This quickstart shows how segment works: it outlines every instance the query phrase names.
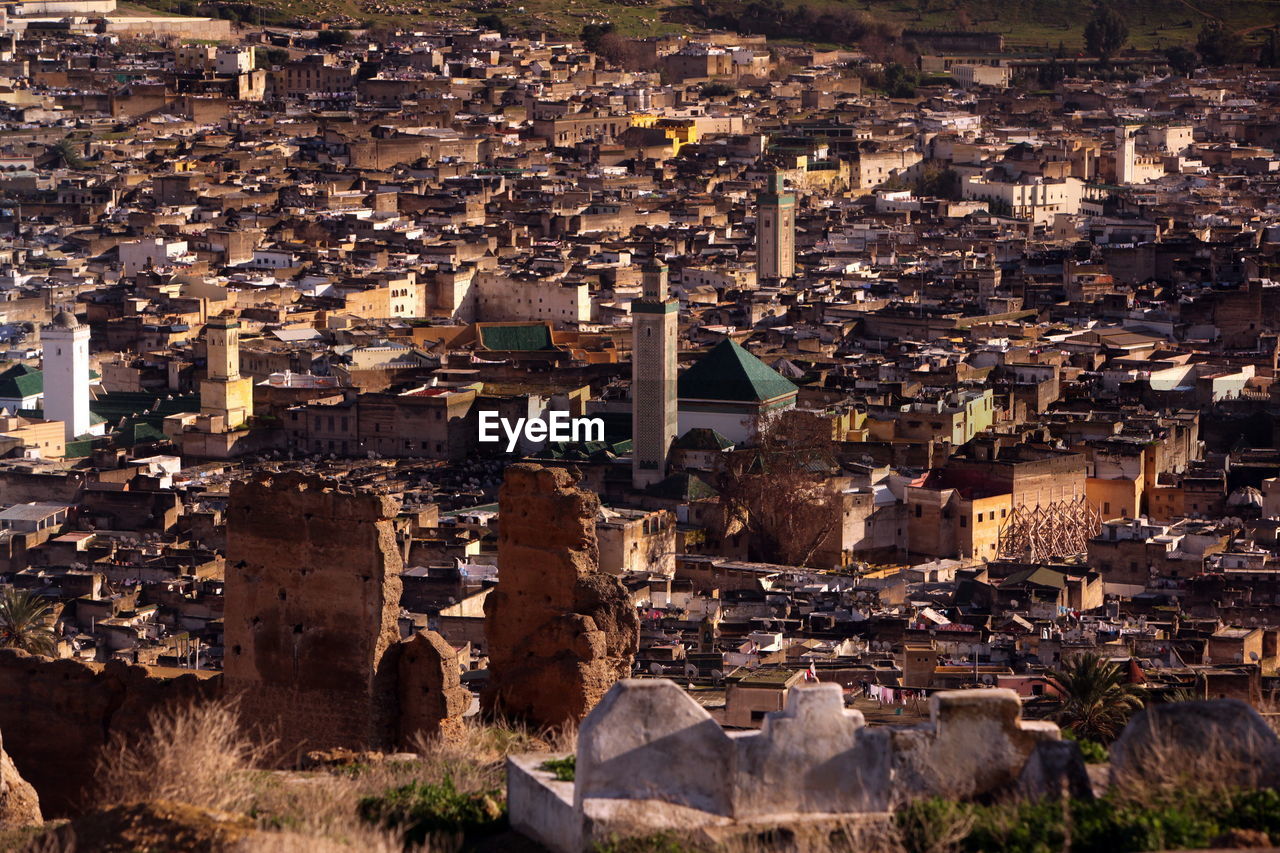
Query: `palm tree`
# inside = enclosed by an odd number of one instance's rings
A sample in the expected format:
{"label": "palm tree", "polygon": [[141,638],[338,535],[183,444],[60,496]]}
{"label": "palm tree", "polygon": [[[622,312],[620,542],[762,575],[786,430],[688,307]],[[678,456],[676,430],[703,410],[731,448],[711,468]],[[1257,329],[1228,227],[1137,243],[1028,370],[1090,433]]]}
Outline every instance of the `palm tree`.
{"label": "palm tree", "polygon": [[1058,723],[1078,737],[1107,744],[1116,738],[1132,714],[1144,705],[1134,686],[1126,682],[1124,672],[1117,666],[1096,653],[1085,653],[1066,661],[1061,668],[1048,674],[1047,679],[1058,692],[1059,707],[1054,715]]}
{"label": "palm tree", "polygon": [[52,655],[56,649],[56,637],[49,624],[52,609],[48,604],[28,591],[10,587],[0,593],[0,647],[16,648],[33,654]]}
{"label": "palm tree", "polygon": [[55,164],[59,166],[74,170],[82,169],[86,165],[74,141],[68,136],[49,147],[49,153],[53,158]]}

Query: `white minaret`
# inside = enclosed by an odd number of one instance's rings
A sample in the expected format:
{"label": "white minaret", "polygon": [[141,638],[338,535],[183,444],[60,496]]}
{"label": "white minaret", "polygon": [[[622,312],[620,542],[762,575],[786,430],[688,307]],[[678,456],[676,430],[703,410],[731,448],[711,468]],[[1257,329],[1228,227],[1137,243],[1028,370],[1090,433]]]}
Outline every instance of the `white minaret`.
{"label": "white minaret", "polygon": [[677,371],[678,301],[669,298],[667,268],[655,258],[643,267],[643,297],[631,302],[633,326],[632,375],[632,412],[633,442],[632,455],[633,487],[640,489],[661,481],[666,475],[667,456],[677,433]]}
{"label": "white minaret", "polygon": [[42,330],[43,362],[43,410],[45,419],[64,422],[66,439],[71,440],[88,432],[90,427],[89,360],[90,327],[80,324],[71,312],[62,309]]}
{"label": "white minaret", "polygon": [[757,201],[757,230],[756,239],[758,278],[762,280],[791,278],[794,274],[795,233],[795,195],[786,192],[782,175],[776,172],[771,177],[767,188],[759,194]]}
{"label": "white minaret", "polygon": [[1115,161],[1116,183],[1122,185],[1134,183],[1136,170],[1136,144],[1131,126],[1118,125],[1115,130],[1115,144],[1116,148]]}

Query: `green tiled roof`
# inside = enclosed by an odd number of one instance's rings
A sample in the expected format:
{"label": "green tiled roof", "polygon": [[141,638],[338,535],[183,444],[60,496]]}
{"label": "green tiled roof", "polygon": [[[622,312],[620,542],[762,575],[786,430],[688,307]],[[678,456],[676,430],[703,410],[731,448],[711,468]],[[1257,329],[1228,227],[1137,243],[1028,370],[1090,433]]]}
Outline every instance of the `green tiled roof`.
{"label": "green tiled roof", "polygon": [[683,501],[709,499],[718,496],[718,492],[698,477],[685,472],[680,472],[669,476],[660,482],[653,485],[646,490],[648,494],[658,497]]}
{"label": "green tiled roof", "polygon": [[678,438],[673,445],[674,449],[697,451],[724,451],[734,447],[734,443],[714,429],[701,427],[691,429]]}
{"label": "green tiled roof", "polygon": [[[16,399],[43,394],[43,375],[42,371],[23,364],[17,364],[0,373],[0,398]],[[98,372],[89,370],[89,378],[91,382],[102,378]]]}
{"label": "green tiled roof", "polygon": [[678,382],[678,396],[682,399],[716,400],[736,402],[761,402],[797,392],[797,386],[727,337],[680,375]]}
{"label": "green tiled roof", "polygon": [[90,403],[91,412],[100,416],[111,422],[119,422],[122,418],[139,417],[158,422],[168,415],[183,412],[200,412],[200,405],[198,395],[188,395],[172,397],[161,397],[155,394],[140,392],[110,392],[99,396]]}
{"label": "green tiled roof", "polygon": [[521,325],[496,325],[482,324],[479,328],[480,343],[488,350],[505,351],[537,351],[554,349],[549,327],[543,324]]}
{"label": "green tiled roof", "polygon": [[594,441],[571,443],[573,442],[550,442],[540,451],[534,454],[534,458],[607,461],[631,452],[630,440],[620,442]]}
{"label": "green tiled roof", "polygon": [[[32,420],[45,420],[45,413],[43,408],[20,409],[13,413],[20,417]],[[90,413],[90,425],[95,426],[104,423],[105,419],[91,410]]]}
{"label": "green tiled roof", "polygon": [[142,444],[149,444],[167,441],[167,437],[159,430],[150,424],[143,421],[134,421],[125,425],[116,436],[116,440],[119,445],[125,447],[131,447]]}
{"label": "green tiled roof", "polygon": [[100,395],[89,404],[96,423],[99,418],[105,419],[111,426],[113,438],[120,446],[127,447],[166,441],[163,431],[163,419],[170,414],[200,411],[199,395],[162,396],[144,392],[112,392]]}
{"label": "green tiled roof", "polygon": [[64,458],[83,458],[92,455],[94,444],[94,440],[77,440],[65,442]]}
{"label": "green tiled roof", "polygon": [[17,364],[0,373],[0,398],[13,399],[19,399],[42,394],[43,382],[42,372],[23,364]]}

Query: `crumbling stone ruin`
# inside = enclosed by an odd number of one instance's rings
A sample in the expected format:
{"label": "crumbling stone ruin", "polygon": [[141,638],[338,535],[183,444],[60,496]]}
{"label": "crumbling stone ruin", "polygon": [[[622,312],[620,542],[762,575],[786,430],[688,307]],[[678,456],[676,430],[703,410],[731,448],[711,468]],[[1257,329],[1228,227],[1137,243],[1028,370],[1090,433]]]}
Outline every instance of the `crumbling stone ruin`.
{"label": "crumbling stone ruin", "polygon": [[538,725],[555,726],[582,719],[618,679],[630,674],[639,639],[639,620],[625,588],[616,578],[599,571],[595,521],[599,506],[596,495],[576,488],[572,476],[562,470],[524,464],[509,466],[499,494],[499,584],[485,602],[486,632],[490,657],[490,682],[483,700],[487,708]]}
{"label": "crumbling stone ruin", "polygon": [[398,624],[402,564],[393,525],[400,504],[389,496],[341,488],[336,481],[303,474],[266,475],[232,487],[228,516],[225,687],[240,698],[242,715],[250,726],[260,726],[282,745],[285,756],[309,749],[385,749],[404,744],[419,732],[432,735],[457,725],[469,699],[460,685],[454,650],[438,636],[412,637],[402,644]]}
{"label": "crumbling stone ruin", "polygon": [[0,830],[12,829],[42,823],[42,818],[38,796],[32,785],[22,778],[9,755],[3,750],[3,742],[0,740]]}
{"label": "crumbling stone ruin", "polygon": [[452,739],[461,733],[462,717],[471,702],[471,694],[462,686],[456,653],[446,640],[434,631],[419,632],[399,645],[398,670],[398,701],[400,712],[397,738],[402,747],[413,747],[416,738],[435,736]]}
{"label": "crumbling stone ruin", "polygon": [[228,552],[225,594],[225,687],[239,698],[246,721],[277,728],[271,733],[287,751],[302,747],[376,748],[388,743],[395,705],[395,673],[383,660],[399,638],[400,562],[392,522],[400,507],[391,496],[340,490],[335,482],[295,472],[233,485],[228,510]]}
{"label": "crumbling stone ruin", "polygon": [[0,649],[0,726],[5,748],[21,776],[35,788],[45,817],[67,816],[83,806],[92,783],[92,769],[102,748],[115,736],[130,738],[145,732],[149,715],[155,708],[171,703],[186,703],[214,697],[218,690],[220,677],[209,672],[174,677],[124,662],[90,663],[67,659],[49,659],[13,649]]}
{"label": "crumbling stone ruin", "polygon": [[[144,731],[150,714],[160,706],[212,699],[226,692],[238,697],[246,729],[283,745],[281,758],[296,759],[304,750],[409,748],[420,737],[457,733],[471,696],[461,685],[457,656],[452,647],[432,631],[402,639],[398,626],[401,561],[391,523],[400,508],[392,498],[340,489],[335,481],[295,474],[263,477],[233,487],[229,516],[225,622],[228,648],[225,673],[205,671],[179,675],[114,661],[103,664],[64,659],[53,660],[12,649],[0,649],[0,728],[17,773],[33,787],[45,816],[65,816],[82,806],[99,751],[116,734],[127,738]],[[5,788],[6,766],[0,758],[0,824],[8,801],[21,806],[23,787]]]}

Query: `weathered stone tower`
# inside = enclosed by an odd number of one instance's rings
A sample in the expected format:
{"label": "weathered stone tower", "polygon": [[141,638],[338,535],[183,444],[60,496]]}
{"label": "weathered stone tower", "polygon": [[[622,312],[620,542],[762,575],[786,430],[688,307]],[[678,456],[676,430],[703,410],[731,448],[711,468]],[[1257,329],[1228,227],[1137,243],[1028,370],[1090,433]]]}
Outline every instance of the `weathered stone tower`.
{"label": "weathered stone tower", "polygon": [[387,653],[400,639],[397,623],[400,606],[402,564],[391,523],[400,508],[391,496],[340,489],[335,481],[299,474],[268,475],[232,486],[227,518],[228,536],[225,599],[225,687],[239,697],[246,723],[264,726],[279,741],[284,755],[320,748],[386,749],[397,736],[397,666]]}
{"label": "weathered stone tower", "polygon": [[678,301],[669,298],[667,268],[656,258],[643,268],[643,297],[631,303],[633,325],[632,372],[632,418],[633,434],[632,467],[633,485],[640,490],[665,478],[668,452],[677,433],[677,375]]}
{"label": "weathered stone tower", "polygon": [[556,726],[580,720],[618,679],[630,675],[639,637],[639,621],[626,589],[618,579],[599,571],[595,524],[600,502],[594,494],[576,488],[568,472],[526,464],[508,466],[499,497],[499,583],[485,602],[486,630],[490,660],[490,682],[482,701],[489,708],[536,725]]}
{"label": "weathered stone tower", "polygon": [[795,195],[786,192],[783,176],[775,171],[770,177],[768,187],[757,197],[757,229],[756,238],[758,279],[785,279],[794,276],[795,224]]}
{"label": "weathered stone tower", "polygon": [[232,317],[221,316],[210,319],[205,328],[207,378],[200,383],[201,414],[222,419],[221,428],[210,430],[216,432],[235,429],[244,423],[253,411],[253,379],[241,377],[239,363],[239,322]]}

